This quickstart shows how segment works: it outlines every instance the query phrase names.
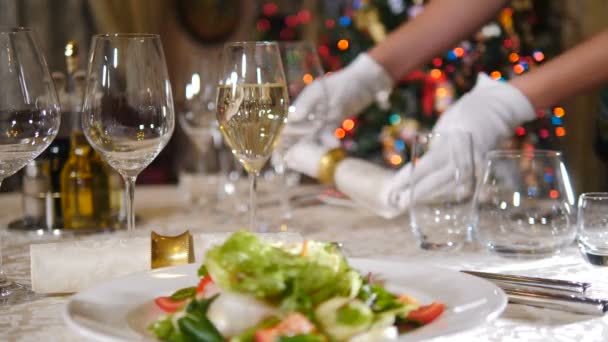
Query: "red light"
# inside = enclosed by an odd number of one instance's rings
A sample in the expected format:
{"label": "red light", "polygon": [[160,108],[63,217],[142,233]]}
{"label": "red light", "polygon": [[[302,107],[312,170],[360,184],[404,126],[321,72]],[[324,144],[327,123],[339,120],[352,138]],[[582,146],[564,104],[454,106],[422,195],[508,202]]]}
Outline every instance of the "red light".
{"label": "red light", "polygon": [[266,32],[267,31],[271,28],[271,24],[269,20],[265,18],[260,18],[262,19],[259,19],[256,25],[257,29],[262,32]]}
{"label": "red light", "polygon": [[312,18],[311,14],[309,10],[301,10],[297,15],[300,22],[304,24],[310,22],[311,18]]}
{"label": "red light", "polygon": [[335,20],[331,19],[327,19],[325,22],[325,26],[330,29],[335,27]]}
{"label": "red light", "polygon": [[538,110],[536,113],[538,118],[544,118],[546,115],[544,110]]}
{"label": "red light", "polygon": [[347,119],[342,122],[342,128],[346,131],[350,131],[355,127],[355,123],[354,120],[350,119]]}
{"label": "red light", "polygon": [[549,136],[549,131],[546,129],[540,129],[539,134],[539,136],[543,139],[547,139]]}
{"label": "red light", "polygon": [[446,66],[446,71],[449,73],[451,73],[455,71],[455,67],[453,65],[450,65]]}
{"label": "red light", "polygon": [[341,128],[337,128],[334,133],[335,137],[339,139],[343,139],[345,137],[346,133],[346,131],[345,130]]}
{"label": "red light", "polygon": [[562,137],[566,135],[566,129],[563,127],[557,127],[555,130],[555,135],[558,137]]}
{"label": "red light", "polygon": [[321,56],[327,56],[329,53],[329,48],[327,46],[323,45],[318,47],[318,51]]}
{"label": "red light", "polygon": [[266,16],[273,16],[278,13],[278,8],[277,4],[270,2],[263,5],[263,14]]}
{"label": "red light", "polygon": [[504,47],[508,48],[512,48],[513,44],[513,41],[509,39],[505,39],[503,43]]}
{"label": "red light", "polygon": [[516,128],[515,133],[518,136],[523,136],[527,133],[526,132],[525,128],[520,126]]}
{"label": "red light", "polygon": [[443,60],[442,59],[437,57],[432,60],[432,64],[436,67],[438,68],[439,67],[443,64]]}
{"label": "red light", "polygon": [[559,191],[558,191],[554,189],[552,189],[551,191],[550,189],[549,195],[551,199],[557,199],[559,196]]}
{"label": "red light", "polygon": [[289,27],[293,27],[297,26],[299,22],[298,17],[293,15],[290,15],[285,18],[285,24]]}

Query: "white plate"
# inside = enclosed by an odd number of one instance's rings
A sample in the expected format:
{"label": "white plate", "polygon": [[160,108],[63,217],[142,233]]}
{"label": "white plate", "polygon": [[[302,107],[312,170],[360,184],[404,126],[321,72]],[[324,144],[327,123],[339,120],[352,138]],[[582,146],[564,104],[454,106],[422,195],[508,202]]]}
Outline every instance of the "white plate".
{"label": "white plate", "polygon": [[[177,289],[195,285],[198,281],[196,274],[198,264],[186,265],[138,273],[115,279],[74,295],[67,304],[64,313],[64,319],[69,327],[86,337],[100,341],[114,341],[153,340],[153,336],[146,330],[146,326],[162,313],[153,302],[154,297],[169,295]],[[415,264],[363,259],[350,259],[350,264],[364,274],[371,272],[376,276],[387,280],[387,287],[391,290],[405,293],[416,298],[423,304],[438,301],[446,304],[447,309],[440,318],[430,324],[402,336],[399,341],[416,341],[445,335],[466,330],[494,319],[500,315],[506,307],[507,299],[505,293],[490,282],[459,272]]]}

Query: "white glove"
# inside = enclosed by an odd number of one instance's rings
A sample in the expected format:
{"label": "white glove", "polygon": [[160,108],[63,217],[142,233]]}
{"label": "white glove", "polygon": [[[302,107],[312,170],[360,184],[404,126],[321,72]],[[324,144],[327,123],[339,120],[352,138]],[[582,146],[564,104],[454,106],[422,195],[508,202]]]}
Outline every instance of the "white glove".
{"label": "white glove", "polygon": [[[368,162],[354,159],[347,159],[340,163],[336,170],[335,178],[337,188],[356,202],[387,218],[393,217],[405,211],[410,205],[410,192],[408,188],[410,182],[415,182],[417,199],[426,200],[440,196],[448,191],[458,191],[458,187],[467,187],[466,183],[454,184],[454,169],[457,165],[461,168],[474,167],[458,156],[467,147],[451,141],[432,145],[429,151],[420,159],[413,173],[411,164],[406,165],[396,172],[387,171]],[[528,99],[518,90],[507,83],[491,80],[486,74],[479,74],[476,86],[459,100],[439,119],[434,131],[439,132],[462,131],[470,132],[473,140],[473,151],[476,162],[480,161],[481,156],[511,134],[516,126],[535,118],[535,112]],[[288,151],[288,166],[316,178],[320,159],[328,149],[307,141],[302,141]]]}
{"label": "white glove", "polygon": [[293,103],[295,110],[289,113],[289,120],[300,121],[309,113],[314,112],[316,105],[325,101],[329,102],[327,119],[331,121],[341,119],[348,115],[357,113],[369,105],[375,100],[386,101],[393,86],[393,81],[384,68],[366,53],[362,53],[351,63],[345,68],[312,83],[306,87]]}

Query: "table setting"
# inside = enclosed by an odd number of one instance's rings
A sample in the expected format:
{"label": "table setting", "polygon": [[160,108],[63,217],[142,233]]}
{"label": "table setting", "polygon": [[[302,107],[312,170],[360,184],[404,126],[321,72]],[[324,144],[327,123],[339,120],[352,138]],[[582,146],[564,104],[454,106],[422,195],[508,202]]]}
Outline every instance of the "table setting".
{"label": "table setting", "polygon": [[[55,197],[50,166],[30,169],[29,176],[40,178],[45,190],[38,197],[43,219],[32,228],[10,226],[26,216],[22,193],[0,194],[3,227],[0,236],[0,340],[115,341],[147,340],[190,341],[315,341],[336,340],[369,341],[391,340],[410,341],[600,341],[608,339],[608,270],[606,265],[606,193],[585,193],[576,198],[561,152],[545,150],[479,150],[470,131],[443,128],[430,132],[419,132],[408,139],[408,164],[395,172],[348,157],[326,128],[335,120],[331,100],[303,104],[301,95],[309,82],[328,93],[314,46],[306,43],[234,42],[225,44],[217,74],[194,73],[186,86],[186,111],[176,114],[162,44],[157,34],[99,34],[93,37],[86,76],[67,75],[83,101],[71,132],[69,160],[83,169],[61,170],[61,179],[79,180],[60,184]],[[0,30],[0,73],[8,86],[0,90],[0,124],[8,133],[0,139],[2,179],[30,166],[60,133],[60,98],[31,29]],[[179,185],[135,186],[137,176],[160,154],[172,135],[178,121],[201,156],[215,148],[230,150],[235,160],[219,156],[218,171]],[[122,191],[120,210],[112,209],[112,198]],[[125,184],[115,186],[118,173]]]}

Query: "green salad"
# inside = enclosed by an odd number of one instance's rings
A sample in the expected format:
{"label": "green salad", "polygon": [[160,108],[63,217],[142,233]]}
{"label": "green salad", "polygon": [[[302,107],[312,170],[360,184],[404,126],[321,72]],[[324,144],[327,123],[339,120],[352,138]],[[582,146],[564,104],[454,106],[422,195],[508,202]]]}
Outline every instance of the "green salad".
{"label": "green salad", "polygon": [[248,341],[265,342],[372,341],[396,339],[399,335],[432,321],[443,313],[444,305],[438,302],[422,306],[407,295],[390,293],[383,286],[360,274],[349,266],[346,259],[335,245],[312,241],[285,245],[270,244],[247,232],[236,232],[221,245],[209,250],[198,272],[200,280],[198,285],[177,290],[171,296],[155,298],[155,302],[166,314],[148,327],[160,340],[180,342],[191,341],[227,341],[244,342]]}

